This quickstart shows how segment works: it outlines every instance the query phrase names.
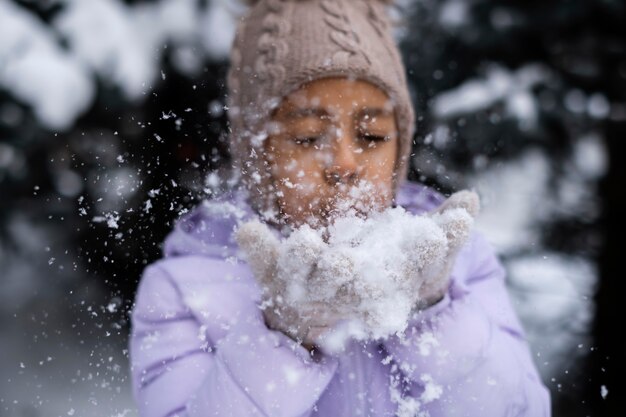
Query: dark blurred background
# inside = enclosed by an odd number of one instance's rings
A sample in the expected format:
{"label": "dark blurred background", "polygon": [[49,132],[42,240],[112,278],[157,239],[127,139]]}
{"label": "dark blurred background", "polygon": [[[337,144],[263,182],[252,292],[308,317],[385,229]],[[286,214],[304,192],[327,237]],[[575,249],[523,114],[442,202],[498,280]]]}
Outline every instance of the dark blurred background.
{"label": "dark blurred background", "polygon": [[[179,216],[223,188],[228,165],[225,76],[235,19],[246,9],[235,0],[47,0],[0,0],[0,309],[0,416],[134,416],[127,361],[128,314],[143,267],[160,257],[160,244]],[[625,210],[626,71],[625,2],[612,0],[498,0],[402,0],[391,10],[406,63],[418,121],[410,178],[433,186],[445,193],[473,187],[481,194],[483,209],[478,225],[493,243],[508,270],[510,295],[527,331],[537,367],[552,393],[554,416],[625,416],[623,400],[626,344],[621,278],[621,217]]]}

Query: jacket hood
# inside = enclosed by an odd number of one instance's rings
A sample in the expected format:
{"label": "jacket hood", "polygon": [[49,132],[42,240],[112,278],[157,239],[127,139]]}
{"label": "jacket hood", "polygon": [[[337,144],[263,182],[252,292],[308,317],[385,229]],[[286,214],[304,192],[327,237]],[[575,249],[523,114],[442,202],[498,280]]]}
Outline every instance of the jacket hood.
{"label": "jacket hood", "polygon": [[[164,257],[170,257],[192,255],[199,255],[213,257],[221,259],[237,256],[237,245],[234,239],[233,231],[239,224],[259,217],[247,202],[247,197],[244,190],[233,190],[213,199],[205,200],[179,219],[172,230],[164,241],[163,250]],[[420,214],[432,210],[440,205],[446,199],[442,194],[425,185],[406,181],[400,186],[396,199],[396,205],[401,206],[413,214]]]}

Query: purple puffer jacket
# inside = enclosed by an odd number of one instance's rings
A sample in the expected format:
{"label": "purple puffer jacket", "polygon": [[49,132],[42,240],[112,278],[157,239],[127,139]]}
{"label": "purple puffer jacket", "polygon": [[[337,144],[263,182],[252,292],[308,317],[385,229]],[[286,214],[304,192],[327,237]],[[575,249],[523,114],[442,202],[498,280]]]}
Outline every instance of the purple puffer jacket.
{"label": "purple puffer jacket", "polygon": [[[344,353],[337,356],[322,355],[314,361],[305,349],[280,332],[270,330],[265,326],[259,309],[260,291],[247,264],[240,259],[231,233],[236,222],[255,216],[240,194],[232,192],[225,203],[203,203],[180,220],[164,244],[164,258],[146,268],[141,280],[132,314],[130,357],[134,395],[142,417],[186,416],[272,416],[291,417],[314,416],[456,416],[489,417],[520,416],[537,417],[550,415],[550,397],[535,368],[519,321],[515,314],[505,287],[505,273],[492,248],[481,234],[474,232],[459,254],[451,275],[451,286],[443,300],[412,317],[405,341],[395,336],[383,341],[351,342]],[[410,212],[422,213],[438,206],[444,199],[442,195],[423,185],[408,182],[401,187],[397,201]]]}

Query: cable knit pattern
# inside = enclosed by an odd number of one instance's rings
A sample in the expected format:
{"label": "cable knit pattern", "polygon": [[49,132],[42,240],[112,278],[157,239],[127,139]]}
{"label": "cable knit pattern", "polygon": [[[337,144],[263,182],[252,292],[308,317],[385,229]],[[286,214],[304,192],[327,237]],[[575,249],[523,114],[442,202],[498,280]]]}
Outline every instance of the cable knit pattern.
{"label": "cable knit pattern", "polygon": [[362,0],[367,8],[367,17],[379,36],[383,37],[386,32],[387,34],[389,29],[386,21],[380,17],[382,11],[380,9],[378,10],[375,9],[374,4],[371,0]]}
{"label": "cable knit pattern", "polygon": [[368,56],[364,53],[359,41],[358,37],[354,31],[345,10],[343,1],[331,0],[320,0],[320,8],[325,12],[324,21],[328,26],[334,30],[329,33],[330,39],[342,49],[333,55],[333,59],[339,61],[341,65],[347,65],[347,60],[356,55],[361,56],[368,64],[372,64]]}
{"label": "cable knit pattern", "polygon": [[280,87],[284,80],[286,71],[283,61],[287,55],[289,48],[284,39],[288,34],[290,30],[290,22],[281,15],[285,7],[285,0],[267,0],[267,6],[268,12],[264,18],[262,24],[262,33],[258,41],[258,57],[255,63],[255,69],[258,77],[264,88],[260,89],[259,94],[260,99],[266,94],[266,90],[274,91]]}

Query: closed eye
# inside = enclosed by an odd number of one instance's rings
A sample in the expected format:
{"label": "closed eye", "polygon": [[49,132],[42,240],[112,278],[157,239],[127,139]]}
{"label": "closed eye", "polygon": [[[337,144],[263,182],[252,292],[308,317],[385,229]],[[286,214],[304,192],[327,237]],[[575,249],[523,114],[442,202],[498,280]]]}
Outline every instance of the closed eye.
{"label": "closed eye", "polygon": [[297,137],[293,138],[293,140],[297,145],[308,146],[312,145],[318,141],[319,137],[314,136],[311,136],[307,137]]}
{"label": "closed eye", "polygon": [[366,133],[362,133],[360,136],[361,139],[368,142],[384,142],[389,141],[390,137],[386,135],[379,135]]}

